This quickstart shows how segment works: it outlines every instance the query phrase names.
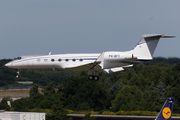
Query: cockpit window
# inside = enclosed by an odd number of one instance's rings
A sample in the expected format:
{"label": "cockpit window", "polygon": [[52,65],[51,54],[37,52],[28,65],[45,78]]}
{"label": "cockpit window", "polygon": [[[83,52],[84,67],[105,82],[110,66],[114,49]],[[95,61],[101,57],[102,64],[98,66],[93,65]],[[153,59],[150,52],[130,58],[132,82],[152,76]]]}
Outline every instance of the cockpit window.
{"label": "cockpit window", "polygon": [[16,57],[18,58],[14,58],[14,60],[20,60],[22,58],[20,57]]}

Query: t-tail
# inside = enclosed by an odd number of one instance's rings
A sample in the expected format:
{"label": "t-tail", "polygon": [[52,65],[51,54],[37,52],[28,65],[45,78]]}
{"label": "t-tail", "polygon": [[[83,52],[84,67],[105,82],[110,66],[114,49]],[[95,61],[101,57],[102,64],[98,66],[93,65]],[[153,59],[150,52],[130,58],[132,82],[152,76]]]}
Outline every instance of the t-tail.
{"label": "t-tail", "polygon": [[174,98],[167,98],[167,99],[160,112],[158,116],[157,116],[155,120],[171,120],[173,106],[174,102]]}
{"label": "t-tail", "polygon": [[155,50],[160,38],[171,38],[175,36],[167,36],[163,34],[146,34],[144,35],[143,35],[141,40],[140,41],[135,47],[132,51],[134,55],[138,57],[139,60],[152,60],[153,58],[152,59]]}

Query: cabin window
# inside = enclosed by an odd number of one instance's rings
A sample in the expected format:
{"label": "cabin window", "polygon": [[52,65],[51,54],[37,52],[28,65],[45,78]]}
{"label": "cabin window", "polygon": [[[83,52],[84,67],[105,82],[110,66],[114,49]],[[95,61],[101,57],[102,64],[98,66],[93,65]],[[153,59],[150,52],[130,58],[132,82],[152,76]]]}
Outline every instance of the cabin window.
{"label": "cabin window", "polygon": [[49,59],[44,59],[45,62],[49,61],[47,60]]}
{"label": "cabin window", "polygon": [[80,60],[79,58],[79,61],[83,61],[82,57]]}
{"label": "cabin window", "polygon": [[56,59],[51,59],[52,62],[56,61],[54,60]]}
{"label": "cabin window", "polygon": [[36,60],[39,62],[42,60],[38,59]]}
{"label": "cabin window", "polygon": [[77,59],[72,59],[73,62],[77,61],[75,60]]}
{"label": "cabin window", "polygon": [[63,61],[61,60],[63,59],[58,59],[59,62]]}
{"label": "cabin window", "polygon": [[70,59],[65,59],[66,62],[70,61],[68,60]]}

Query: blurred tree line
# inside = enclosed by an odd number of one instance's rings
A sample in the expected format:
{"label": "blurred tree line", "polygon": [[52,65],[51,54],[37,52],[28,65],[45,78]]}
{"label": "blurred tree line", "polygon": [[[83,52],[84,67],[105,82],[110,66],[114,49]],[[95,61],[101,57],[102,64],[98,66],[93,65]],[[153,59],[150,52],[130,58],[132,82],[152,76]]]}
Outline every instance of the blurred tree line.
{"label": "blurred tree line", "polygon": [[[31,109],[37,109],[37,111],[41,109],[48,109],[53,110],[47,116],[48,119],[57,119],[54,117],[59,116],[59,118],[68,119],[66,110],[64,109],[69,109],[78,111],[85,110],[90,110],[99,111],[100,113],[104,110],[114,111],[115,112],[123,110],[124,111],[135,111],[139,110],[144,111],[157,111],[159,112],[167,97],[175,97],[175,103],[173,109],[173,113],[179,113],[180,109],[180,58],[156,58],[152,61],[146,62],[139,64],[135,65],[130,68],[125,68],[125,70],[120,72],[107,74],[101,73],[99,81],[94,81],[88,80],[86,72],[75,72],[63,70],[59,70],[53,71],[48,69],[34,70],[22,70],[20,79],[15,78],[16,74],[16,70],[4,67],[4,64],[11,60],[4,60],[6,59],[0,61],[0,88],[9,84],[17,84],[17,80],[28,81],[33,81],[34,83],[30,91],[30,97],[20,99],[12,102],[12,109],[16,111],[28,111]],[[5,102],[0,102],[0,109],[5,109],[6,107]],[[38,92],[38,88],[39,86],[43,87],[43,94]],[[11,108],[7,108],[8,111]]]}

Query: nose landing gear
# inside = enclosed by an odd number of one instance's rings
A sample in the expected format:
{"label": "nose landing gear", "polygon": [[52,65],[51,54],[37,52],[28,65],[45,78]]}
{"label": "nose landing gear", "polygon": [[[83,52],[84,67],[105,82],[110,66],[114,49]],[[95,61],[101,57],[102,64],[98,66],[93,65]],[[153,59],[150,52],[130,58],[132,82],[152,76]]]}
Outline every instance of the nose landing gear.
{"label": "nose landing gear", "polygon": [[21,77],[20,76],[20,71],[18,69],[16,77],[17,78]]}

